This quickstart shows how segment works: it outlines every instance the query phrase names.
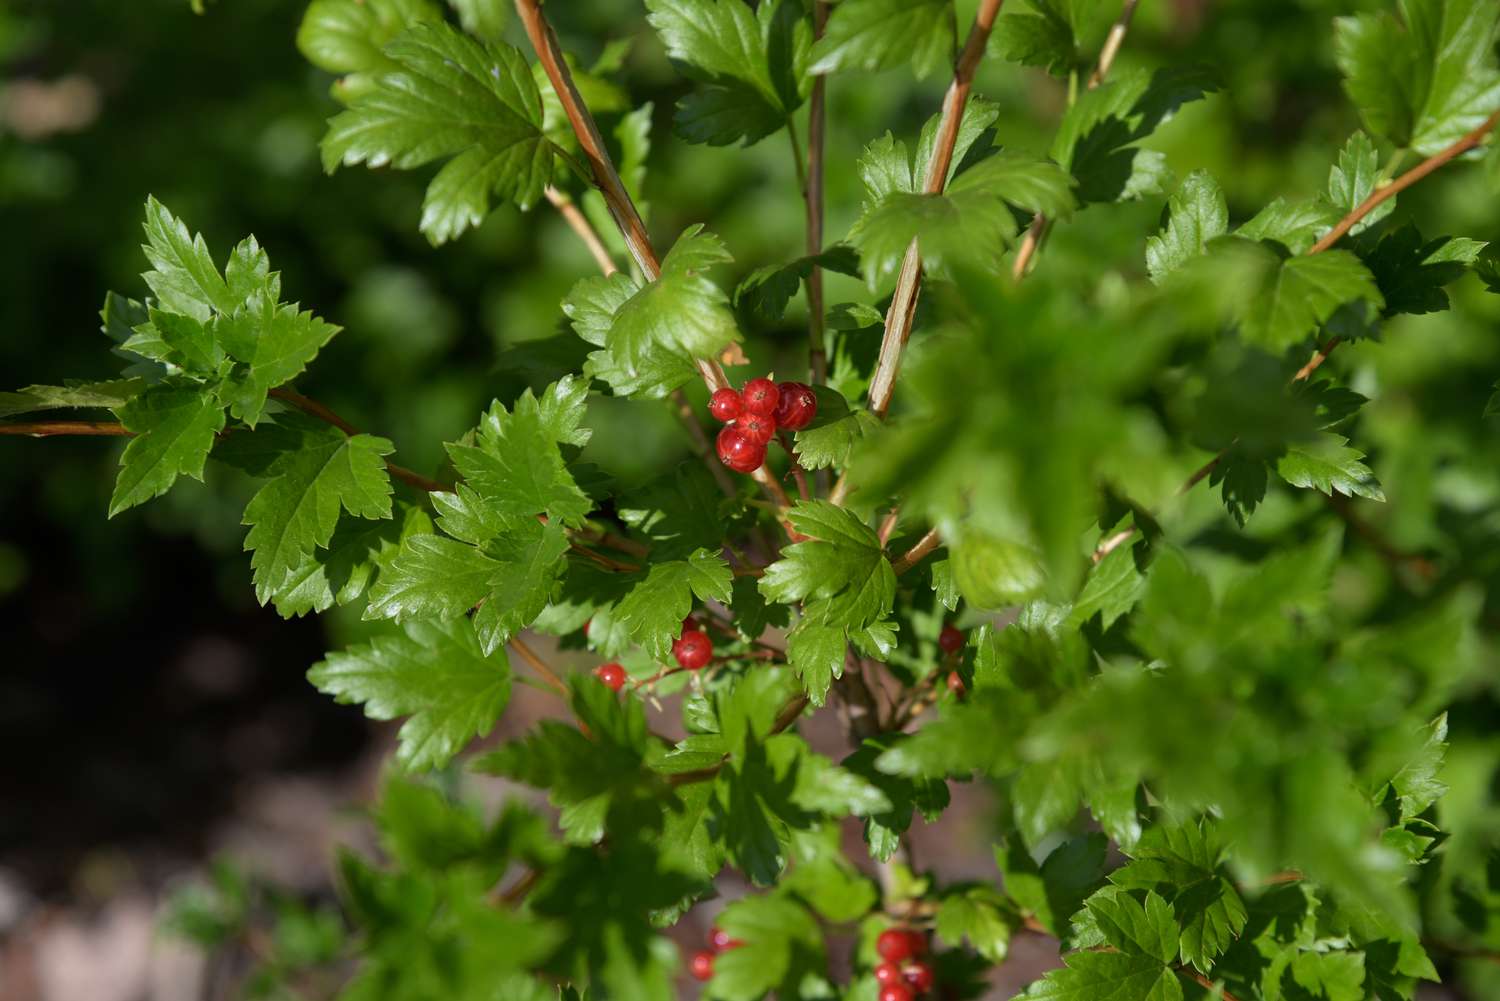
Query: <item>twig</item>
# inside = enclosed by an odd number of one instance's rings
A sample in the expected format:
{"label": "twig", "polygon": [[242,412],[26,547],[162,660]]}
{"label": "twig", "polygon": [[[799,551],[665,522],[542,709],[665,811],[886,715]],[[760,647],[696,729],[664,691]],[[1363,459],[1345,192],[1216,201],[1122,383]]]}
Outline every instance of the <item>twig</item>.
{"label": "twig", "polygon": [[506,890],[499,895],[498,901],[508,907],[513,907],[519,904],[537,884],[541,877],[541,871],[535,868],[529,868]]}
{"label": "twig", "polygon": [[[982,0],[973,26],[956,66],[953,80],[946,95],[936,137],[934,152],[927,168],[923,189],[928,194],[940,194],[945,188],[960,125],[976,69],[982,58],[1002,0]],[[883,418],[889,407],[904,348],[909,335],[921,284],[921,261],[919,243],[914,239],[907,251],[886,318],[881,349],[868,394],[871,413]]]}
{"label": "twig", "polygon": [[133,436],[133,432],[116,422],[52,421],[46,422],[0,423],[0,435],[12,435],[38,437],[61,436]]}
{"label": "twig", "polygon": [[941,545],[942,541],[937,529],[933,528],[924,535],[904,554],[892,563],[892,568],[898,576],[910,569]]}
{"label": "twig", "polygon": [[[614,165],[592,115],[578,91],[555,33],[542,11],[541,0],[514,0],[529,40],[560,102],[592,172],[595,183],[620,230],[629,251],[648,282],[660,278],[660,262],[641,217]],[[769,471],[762,467],[752,475],[778,508],[778,517],[791,503],[785,492]],[[713,359],[695,359],[695,365],[710,392],[730,385],[719,362]]]}
{"label": "twig", "polygon": [[[361,433],[357,428],[326,406],[287,387],[279,387],[269,390],[268,396],[278,399],[300,410],[337,428],[350,437]],[[392,476],[417,489],[429,492],[440,492],[450,490],[448,486],[391,462],[387,461],[385,465]]]}
{"label": "twig", "polygon": [[519,656],[530,666],[557,692],[566,700],[570,698],[568,687],[554,671],[516,634],[510,638],[509,643]]}
{"label": "twig", "polygon": [[[807,248],[809,256],[822,253],[824,222],[824,154],[826,138],[826,76],[819,75],[814,78],[809,98],[808,139],[805,197],[807,220]],[[822,270],[814,265],[805,282],[809,315],[809,348],[810,378],[814,385],[825,381],[827,364]],[[829,4],[824,0],[816,0],[813,4],[814,40],[823,36],[829,14]]]}
{"label": "twig", "polygon": [[1218,987],[1221,993],[1222,1001],[1239,1001],[1236,997],[1227,990],[1196,970],[1186,965],[1179,965],[1176,970],[1206,989],[1211,991]]}
{"label": "twig", "polygon": [[801,466],[799,457],[789,435],[784,432],[778,432],[778,442],[787,453],[790,460],[789,472],[793,477],[802,500],[809,500],[811,496],[806,476]]}
{"label": "twig", "polygon": [[1118,532],[1100,542],[1095,549],[1091,558],[1093,563],[1097,564],[1117,548],[1129,541],[1135,536],[1137,529],[1133,527]]}
{"label": "twig", "polygon": [[900,506],[896,504],[888,513],[882,521],[877,531],[877,537],[882,547],[887,544],[899,522]]}
{"label": "twig", "polygon": [[570,228],[577,234],[597,263],[606,277],[615,273],[618,269],[610,253],[588,220],[568,196],[555,188],[548,185],[544,193],[549,202],[556,208]]}
{"label": "twig", "polygon": [[1438,575],[1437,567],[1422,554],[1405,552],[1396,547],[1378,531],[1354,512],[1348,498],[1336,492],[1325,496],[1327,503],[1350,528],[1358,536],[1390,566],[1395,569],[1405,566],[1410,568],[1419,578],[1430,581]]}
{"label": "twig", "polygon": [[[1101,49],[1098,60],[1086,83],[1086,89],[1093,90],[1102,84],[1118,54],[1131,24],[1139,0],[1124,0],[1120,15],[1112,26]],[[1050,227],[1050,221],[1039,212],[1033,219],[1022,241],[1013,264],[1012,272],[1015,279],[1020,280],[1026,276],[1031,263]]]}

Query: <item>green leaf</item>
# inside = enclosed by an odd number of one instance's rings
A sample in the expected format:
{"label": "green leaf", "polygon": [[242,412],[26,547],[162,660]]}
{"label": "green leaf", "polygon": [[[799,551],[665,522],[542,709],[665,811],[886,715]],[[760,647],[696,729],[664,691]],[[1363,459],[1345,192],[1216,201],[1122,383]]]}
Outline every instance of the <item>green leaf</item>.
{"label": "green leaf", "polygon": [[165,381],[147,389],[124,404],[118,412],[124,426],[136,435],[124,449],[109,509],[109,517],[167,492],[180,474],[201,480],[206,459],[225,423],[224,408],[211,393],[196,386],[175,381]]}
{"label": "green leaf", "polygon": [[813,706],[820,707],[824,704],[833,679],[842,676],[848,649],[847,629],[817,624],[803,618],[787,637],[787,662],[802,680],[803,686]]}
{"label": "green leaf", "polygon": [[370,91],[354,97],[348,109],[331,120],[322,147],[325,170],[358,164],[410,169],[451,157],[428,185],[420,228],[433,244],[442,244],[481,222],[489,210],[492,195],[516,202],[523,210],[535,203],[552,176],[553,150],[543,133],[541,99],[525,59],[512,45],[481,43],[442,23],[417,23],[385,47],[385,54],[401,68],[383,76]]}
{"label": "green leaf", "polygon": [[677,117],[678,132],[690,141],[724,145],[742,140],[748,146],[783,126],[802,101],[801,67],[805,66],[811,33],[801,11],[801,5],[790,0],[762,3],[756,12],[739,0],[648,0],[649,19],[667,45],[668,54],[708,83],[681,103]]}
{"label": "green leaf", "polygon": [[1463,238],[1441,237],[1426,242],[1415,225],[1407,223],[1383,236],[1374,249],[1364,254],[1365,262],[1372,272],[1385,300],[1384,315],[1429,313],[1449,309],[1450,301],[1444,287],[1461,278],[1478,259],[1487,244]]}
{"label": "green leaf", "polygon": [[1277,197],[1236,230],[1237,235],[1259,241],[1275,241],[1293,254],[1304,254],[1320,236],[1336,224],[1341,215],[1322,199],[1310,199],[1291,201]]}
{"label": "green leaf", "polygon": [[1133,608],[1145,591],[1145,577],[1137,567],[1135,551],[1139,541],[1115,548],[1093,567],[1072,609],[1070,621],[1081,625],[1097,614],[1101,617],[1101,625],[1106,630]]}
{"label": "green leaf", "polygon": [[935,933],[948,945],[957,948],[966,940],[974,950],[991,963],[1000,964],[1007,958],[1012,931],[1004,896],[993,887],[979,886],[944,895],[939,905],[934,926]]}
{"label": "green leaf", "polygon": [[956,45],[955,17],[950,0],[843,0],[833,8],[823,36],[812,49],[810,73],[827,74],[851,70],[872,71],[890,69],[910,61],[919,78],[940,70],[950,63]]}
{"label": "green leaf", "polygon": [[[215,312],[223,314],[233,313],[265,279],[263,267],[257,274],[257,267],[264,259],[257,246],[249,257],[237,250],[231,262],[231,280],[227,281],[220,273],[201,235],[191,234],[186,225],[153,197],[147,200],[144,228],[148,242],[142,248],[153,269],[142,275],[164,311],[185,315],[205,324]],[[234,267],[236,260],[247,266]]]}
{"label": "green leaf", "polygon": [[1424,156],[1433,155],[1481,124],[1500,104],[1500,72],[1493,46],[1500,29],[1500,11],[1486,0],[1406,0],[1401,4],[1404,25],[1388,12],[1339,18],[1335,22],[1336,60],[1345,77],[1343,85],[1370,129],[1400,147],[1409,147]]}
{"label": "green leaf", "polygon": [[1247,909],[1222,866],[1222,852],[1207,822],[1196,825],[1165,825],[1148,828],[1132,853],[1132,861],[1110,874],[1110,881],[1121,888],[1154,892],[1171,901],[1181,928],[1181,958],[1206,974],[1242,931],[1248,921]]}
{"label": "green leaf", "polygon": [[1244,283],[1224,300],[1247,341],[1277,352],[1298,343],[1317,332],[1340,306],[1362,301],[1378,308],[1385,304],[1372,274],[1351,251],[1332,250],[1311,256],[1284,257],[1269,244],[1256,243],[1238,236],[1212,240],[1206,262],[1212,266],[1226,265],[1237,270]]}
{"label": "green leaf", "polygon": [[119,410],[147,387],[145,381],[137,378],[95,382],[71,381],[61,386],[31,385],[14,392],[0,392],[0,419],[23,414],[65,408]]}
{"label": "green leaf", "polygon": [[232,314],[218,318],[213,325],[214,336],[231,357],[245,366],[245,370],[234,373],[226,390],[231,414],[253,427],[260,418],[268,391],[294,379],[340,329],[293,305],[278,305],[268,288],[256,292],[244,306]]}
{"label": "green leaf", "polygon": [[803,257],[784,265],[771,265],[758,269],[741,281],[734,294],[734,306],[743,314],[767,325],[781,322],[788,304],[802,283],[818,268],[856,277],[860,275],[858,257],[852,249],[843,245],[836,245],[818,254]]}
{"label": "green leaf", "polygon": [[815,969],[821,970],[823,947],[822,933],[812,915],[802,906],[783,895],[746,896],[729,904],[718,916],[718,927],[745,944],[716,956],[713,977],[705,988],[714,997],[732,1001],[756,1001],[769,991],[789,984],[795,988],[800,973]]}
{"label": "green leaf", "polygon": [[714,357],[739,336],[727,297],[703,272],[710,267],[733,260],[720,240],[696,225],[686,229],[662,262],[661,278],[642,287],[615,310],[608,334],[609,352],[626,364],[648,364],[658,351],[688,359]]}
{"label": "green leaf", "polygon": [[309,670],[308,676],[313,685],[343,704],[363,703],[366,716],[380,721],[409,716],[400,729],[397,761],[411,772],[442,767],[472,739],[489,732],[510,698],[510,668],[503,649],[485,657],[469,619],[459,618],[446,622],[413,622],[406,625],[404,635],[378,637],[367,643],[332,654]]}
{"label": "green leaf", "polygon": [[952,544],[951,560],[955,585],[966,601],[978,608],[992,610],[1021,603],[1037,595],[1045,582],[1045,570],[1035,551],[1030,547],[1014,541],[996,538],[977,532],[969,532],[960,540]]}
{"label": "green leaf", "polygon": [[1448,747],[1448,720],[1445,712],[1426,728],[1426,738],[1418,754],[1408,761],[1392,779],[1390,785],[1400,799],[1401,816],[1404,821],[1421,815],[1447,792],[1448,786],[1439,778]]}
{"label": "green leaf", "polygon": [[509,410],[497,399],[481,418],[472,443],[450,443],[446,447],[452,462],[478,497],[499,516],[528,516],[544,513],[567,525],[578,526],[594,505],[568,471],[561,449],[564,445],[581,446],[587,443],[592,432],[580,426],[586,411],[587,381],[569,375],[548,387],[539,400],[528,387]]}
{"label": "green leaf", "polygon": [[[1330,170],[1328,185],[1328,201],[1342,215],[1349,214],[1366,200],[1374,192],[1380,176],[1379,154],[1370,138],[1362,131],[1353,133],[1340,153],[1338,161]],[[1388,216],[1395,208],[1396,198],[1388,198],[1369,213],[1349,230],[1349,235],[1356,235],[1374,226]]]}
{"label": "green leaf", "polygon": [[638,643],[657,661],[664,662],[668,659],[673,641],[681,634],[683,621],[692,610],[694,596],[703,601],[730,602],[732,573],[721,555],[706,549],[698,549],[685,559],[652,564],[643,579],[634,585],[616,607],[615,614],[634,641]]}
{"label": "green leaf", "polygon": [[760,592],[772,601],[788,604],[804,602],[804,622],[860,631],[889,615],[895,595],[895,575],[874,531],[850,512],[823,501],[799,502],[788,516],[795,530],[811,539],[782,548],[781,559],[767,567],[760,583]]}
{"label": "green leaf", "polygon": [[1024,911],[1034,916],[1047,929],[1061,939],[1067,939],[1070,921],[1103,880],[1108,842],[1102,834],[1094,833],[1067,841],[1052,851],[1039,868],[1018,838],[1009,838],[1003,850],[997,849],[996,861],[1004,877],[1006,890]]}
{"label": "green leaf", "polygon": [[1152,280],[1159,283],[1165,276],[1180,267],[1188,260],[1205,254],[1208,242],[1228,233],[1228,213],[1224,193],[1212,175],[1202,169],[1191,172],[1169,201],[1167,221],[1158,235],[1148,238],[1146,250],[1147,269]]}
{"label": "green leaf", "polygon": [[827,921],[837,924],[846,924],[860,920],[875,906],[878,896],[875,886],[849,862],[840,849],[839,824],[828,823],[808,832],[795,832],[793,836],[793,866],[781,883],[781,888],[805,901]]}
{"label": "green leaf", "polygon": [[342,516],[326,549],[313,549],[299,566],[293,569],[271,599],[278,613],[284,617],[300,616],[312,612],[323,612],[334,606],[352,603],[362,595],[373,579],[387,571],[404,538],[431,531],[432,521],[422,508],[403,504],[392,520],[371,521]]}
{"label": "green leaf", "polygon": [[1080,59],[1075,34],[1064,13],[1048,0],[1042,0],[1034,5],[1034,10],[1020,13],[1003,12],[995,22],[989,45],[1005,59],[1028,66],[1039,67],[1054,75],[1062,76],[1079,67]]}
{"label": "green leaf", "polygon": [[1065,113],[1051,151],[1052,158],[1077,180],[1076,197],[1080,204],[1124,200],[1162,192],[1169,177],[1160,153],[1140,149],[1136,144],[1148,137],[1184,104],[1196,100],[1218,88],[1213,76],[1202,68],[1183,66],[1161,69],[1152,74],[1142,70],[1115,71],[1111,79],[1093,89],[1085,90]]}
{"label": "green leaf", "polygon": [[371,73],[397,69],[397,65],[382,53],[383,47],[405,28],[420,21],[439,21],[442,16],[440,9],[428,0],[313,0],[305,12],[297,34],[297,48],[309,62],[333,73]]}
{"label": "green leaf", "polygon": [[863,408],[851,409],[842,395],[824,386],[813,386],[818,402],[817,414],[809,426],[794,433],[796,449],[800,464],[807,469],[841,468],[847,465],[853,448],[880,426],[879,419]]}
{"label": "green leaf", "polygon": [[1286,453],[1276,462],[1276,472],[1293,487],[1316,489],[1330,497],[1335,491],[1346,496],[1356,496],[1384,502],[1385,495],[1373,473],[1362,461],[1363,453],[1347,446],[1347,438],[1326,431],[1311,441],[1290,445]]}
{"label": "green leaf", "polygon": [[1325,998],[1329,1001],[1363,1001],[1367,996],[1364,986],[1365,974],[1365,955],[1356,951],[1337,951],[1327,952],[1305,951],[1298,953],[1291,963],[1292,980],[1316,997]]}
{"label": "green leaf", "polygon": [[1063,956],[1066,967],[1049,972],[1044,979],[1033,984],[1020,996],[1031,1001],[1183,1001],[1183,989],[1175,973],[1147,955],[1098,952],[1079,952]]}
{"label": "green leaf", "polygon": [[362,434],[351,437],[331,428],[302,435],[294,445],[272,462],[266,472],[274,477],[253,496],[245,510],[242,524],[249,526],[244,549],[251,551],[257,597],[263,605],[284,587],[289,577],[315,548],[329,546],[342,509],[361,519],[390,519],[392,485],[383,457],[395,450],[387,439]]}
{"label": "green leaf", "polygon": [[1105,889],[1088,899],[1087,906],[1107,940],[1123,953],[1141,955],[1167,966],[1175,962],[1178,951],[1178,930],[1171,906],[1154,892],[1148,891],[1143,904],[1127,892]]}

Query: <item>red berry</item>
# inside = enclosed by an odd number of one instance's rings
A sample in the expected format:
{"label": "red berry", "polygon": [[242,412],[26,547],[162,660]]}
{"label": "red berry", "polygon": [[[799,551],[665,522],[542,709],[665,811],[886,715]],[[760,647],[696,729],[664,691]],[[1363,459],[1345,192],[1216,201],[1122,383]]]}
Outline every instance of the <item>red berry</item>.
{"label": "red berry", "polygon": [[882,987],[878,996],[879,1001],[914,1001],[915,995],[913,991],[908,985],[900,983],[894,983]]}
{"label": "red berry", "polygon": [[916,930],[909,930],[906,932],[911,957],[920,957],[925,955],[928,951],[928,942],[925,934]]}
{"label": "red berry", "polygon": [[794,431],[804,429],[817,414],[817,398],[812,389],[805,384],[797,382],[778,383],[779,399],[774,415],[777,426],[785,430]]}
{"label": "red berry", "polygon": [[948,689],[956,698],[961,699],[966,695],[966,686],[962,678],[958,672],[954,671],[949,673],[946,682]]}
{"label": "red berry", "polygon": [[707,981],[713,976],[714,954],[706,950],[695,953],[690,959],[690,974],[699,981]]}
{"label": "red berry", "polygon": [[879,954],[886,961],[894,964],[913,957],[918,954],[914,945],[914,935],[906,930],[895,928],[890,928],[880,933],[877,939],[876,947]]}
{"label": "red berry", "polygon": [[940,648],[951,655],[957,653],[964,648],[966,640],[964,633],[950,624],[943,625],[938,641]]}
{"label": "red berry", "polygon": [[764,445],[769,442],[776,432],[777,426],[773,419],[765,415],[753,414],[742,415],[732,426],[753,442]]}
{"label": "red berry", "polygon": [[673,656],[681,667],[688,670],[699,670],[711,660],[713,649],[712,642],[707,633],[694,629],[684,631],[673,644],[672,649]]}
{"label": "red berry", "polygon": [[874,970],[874,977],[879,985],[885,986],[902,982],[902,971],[895,963],[884,962],[877,965]]}
{"label": "red berry", "polygon": [[619,692],[623,687],[626,681],[626,673],[621,664],[615,662],[611,662],[599,666],[594,672],[595,676],[604,684],[615,692]]}
{"label": "red berry", "polygon": [[917,994],[925,993],[931,990],[935,982],[935,976],[932,967],[925,963],[918,962],[906,965],[901,971],[901,975]]}
{"label": "red berry", "polygon": [[710,947],[716,952],[721,952],[740,947],[744,945],[744,941],[733,938],[719,927],[715,926],[710,929],[709,939]]}
{"label": "red berry", "polygon": [[763,465],[766,453],[766,444],[756,442],[733,425],[722,429],[717,439],[717,452],[722,463],[729,468],[739,472],[752,473]]}
{"label": "red berry", "polygon": [[740,416],[744,408],[744,402],[740,393],[730,387],[724,387],[717,390],[711,395],[709,403],[709,410],[712,416],[721,422],[727,423]]}
{"label": "red berry", "polygon": [[767,378],[755,378],[746,383],[742,392],[744,410],[748,413],[758,414],[770,417],[775,414],[780,398],[780,391],[776,383]]}

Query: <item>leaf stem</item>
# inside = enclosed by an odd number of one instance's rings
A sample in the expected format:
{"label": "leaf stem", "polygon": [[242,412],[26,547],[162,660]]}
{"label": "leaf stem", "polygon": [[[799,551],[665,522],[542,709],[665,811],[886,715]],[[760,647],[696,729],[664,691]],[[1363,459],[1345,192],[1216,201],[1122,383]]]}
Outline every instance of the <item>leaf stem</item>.
{"label": "leaf stem", "polygon": [[120,436],[129,437],[135,434],[117,422],[61,421],[0,423],[0,435],[9,435],[39,437],[62,436]]}

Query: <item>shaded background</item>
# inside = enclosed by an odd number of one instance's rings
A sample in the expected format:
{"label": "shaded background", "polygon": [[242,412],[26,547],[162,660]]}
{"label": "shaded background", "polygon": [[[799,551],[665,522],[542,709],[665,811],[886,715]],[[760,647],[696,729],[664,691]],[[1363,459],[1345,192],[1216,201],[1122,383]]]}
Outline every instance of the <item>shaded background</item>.
{"label": "shaded background", "polygon": [[[370,796],[391,731],[321,697],[303,679],[305,668],[361,630],[348,613],[286,622],[255,604],[241,547],[244,485],[222,471],[107,523],[104,513],[120,445],[105,439],[0,440],[0,998],[189,998],[226,990],[237,974],[153,937],[152,921],[164,893],[226,852],[309,899],[325,898],[330,845],[364,837],[356,807]],[[334,105],[327,75],[306,65],[292,44],[304,0],[221,0],[199,18],[180,0],[11,0],[0,12],[0,388],[114,373],[95,315],[107,289],[142,295],[139,221],[144,197],[154,193],[222,252],[253,231],[283,274],[286,295],[345,327],[298,386],[355,422],[397,441],[401,463],[427,472],[493,396],[509,397],[521,383],[501,362],[504,348],[557,330],[561,295],[594,265],[545,205],[526,217],[506,208],[456,243],[434,251],[415,229],[428,172],[321,171],[315,146]],[[1383,4],[1307,0],[1144,0],[1120,65],[1205,61],[1224,73],[1225,91],[1187,109],[1152,140],[1179,176],[1206,166],[1224,183],[1234,219],[1246,218],[1276,194],[1297,198],[1322,188],[1334,153],[1357,124],[1332,62],[1331,17]],[[654,232],[667,241],[689,222],[708,221],[736,254],[735,276],[802,252],[802,214],[786,140],[777,135],[748,151],[691,148],[669,137],[670,110],[681,89],[634,1],[594,0],[549,5],[566,44],[587,63],[609,38],[637,38],[625,75],[633,99],[656,104],[655,145],[646,187]],[[1454,315],[1402,320],[1384,348],[1355,348],[1389,385],[1448,384],[1463,407],[1500,371],[1492,307],[1465,284]],[[830,87],[829,238],[845,233],[860,207],[853,157],[886,128],[910,138],[939,104],[944,81],[894,73],[836,79]],[[1047,269],[1136,274],[1163,200],[1092,208],[1057,232],[1045,255]],[[660,406],[599,401],[591,458],[623,478],[643,477],[682,456],[688,443]],[[1065,96],[1043,73],[989,61],[977,89],[1002,105],[1001,140],[1045,151]],[[1475,172],[1459,170],[1402,197],[1403,211],[1481,238],[1495,235],[1500,212]],[[984,797],[973,794],[918,839],[919,861],[949,874],[992,875]],[[802,322],[795,306],[783,329],[754,331],[747,350],[760,369],[799,364]],[[522,732],[542,707],[521,689],[502,729]],[[832,279],[829,302],[857,297],[857,289]]]}

